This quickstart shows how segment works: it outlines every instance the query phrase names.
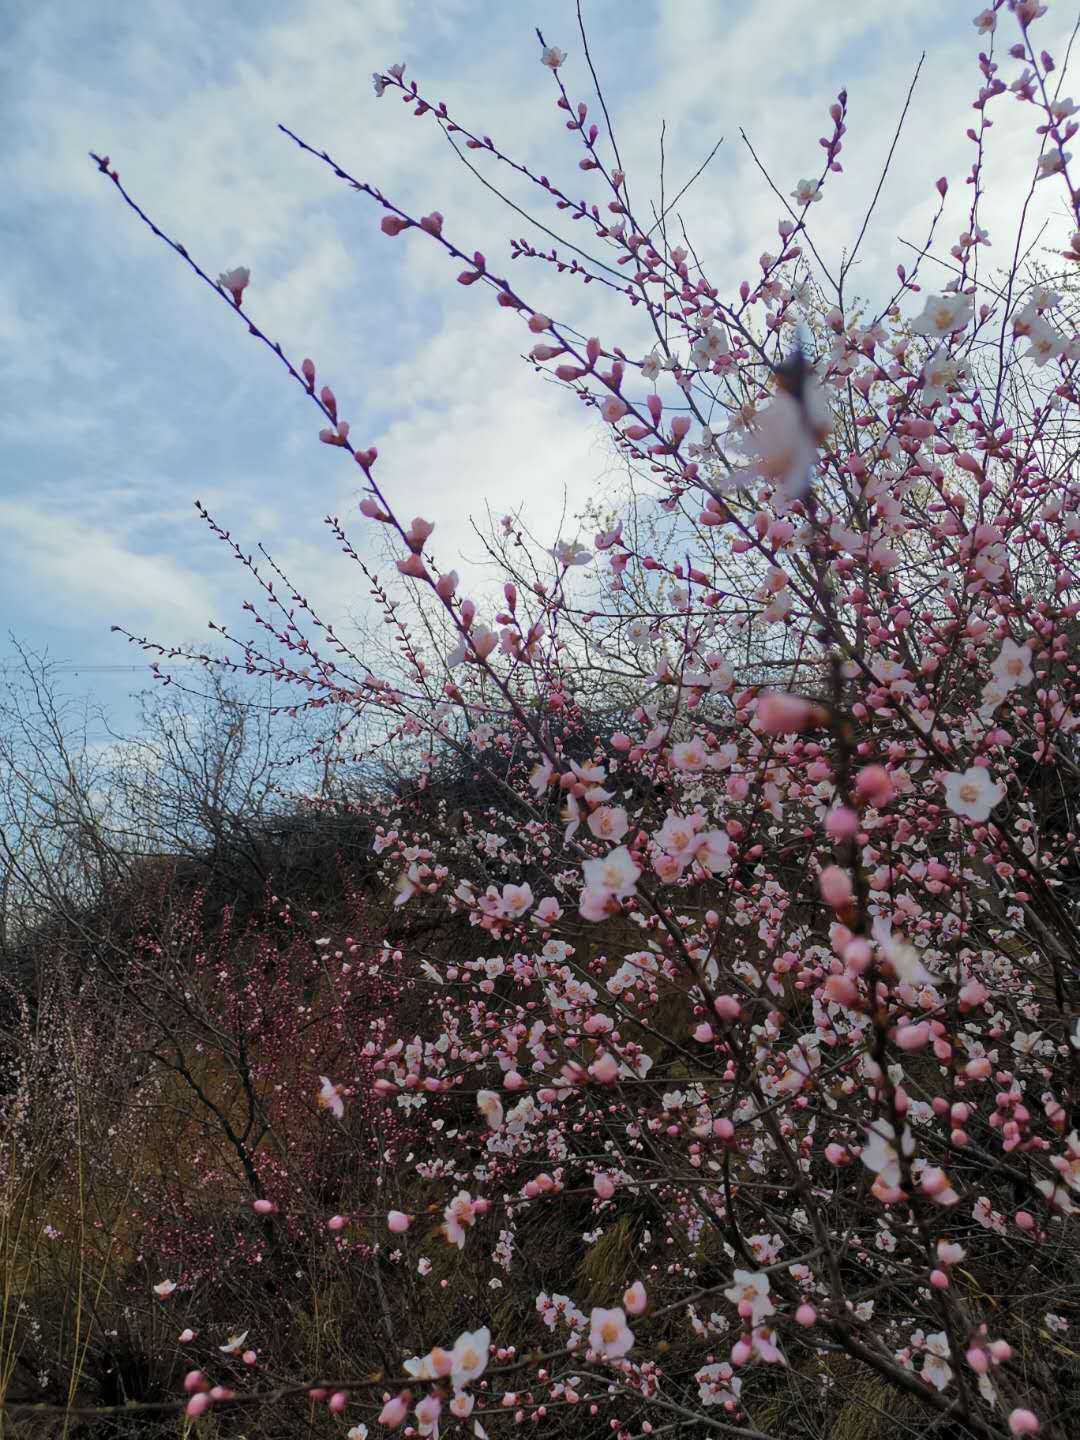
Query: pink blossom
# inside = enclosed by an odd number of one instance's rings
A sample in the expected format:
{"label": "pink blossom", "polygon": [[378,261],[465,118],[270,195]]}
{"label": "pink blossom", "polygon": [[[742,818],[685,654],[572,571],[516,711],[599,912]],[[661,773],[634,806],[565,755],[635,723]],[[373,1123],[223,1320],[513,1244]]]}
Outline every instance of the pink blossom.
{"label": "pink blossom", "polygon": [[325,1076],[320,1076],[321,1087],[318,1096],[318,1103],[321,1108],[329,1109],[335,1117],[342,1118],[344,1114],[344,1106],[341,1096],[344,1086],[336,1085]]}
{"label": "pink blossom", "polygon": [[611,851],[603,860],[590,860],[583,863],[585,884],[589,889],[624,898],[633,895],[640,872],[625,845]]}
{"label": "pink blossom", "polygon": [[244,291],[250,283],[250,270],[246,267],[240,266],[220,274],[218,278],[218,284],[231,295],[235,305],[239,308],[241,304]]}
{"label": "pink blossom", "polygon": [[474,1224],[478,1206],[467,1191],[461,1190],[451,1201],[444,1211],[443,1232],[447,1241],[460,1249],[464,1248],[467,1229]]}
{"label": "pink blossom", "polygon": [[599,807],[590,814],[588,821],[589,828],[597,838],[609,841],[617,844],[626,834],[629,824],[625,808],[604,805]]}
{"label": "pink blossom", "polygon": [[483,1089],[477,1092],[477,1107],[492,1130],[498,1130],[502,1127],[504,1120],[504,1114],[502,1102],[497,1092],[491,1090]]}

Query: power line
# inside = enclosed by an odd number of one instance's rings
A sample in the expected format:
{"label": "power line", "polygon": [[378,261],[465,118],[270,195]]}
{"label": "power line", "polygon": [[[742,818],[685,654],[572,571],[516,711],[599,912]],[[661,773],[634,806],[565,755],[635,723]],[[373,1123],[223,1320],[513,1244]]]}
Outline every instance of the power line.
{"label": "power line", "polygon": [[[70,664],[52,664],[48,666],[50,671],[64,673],[132,673],[141,672],[150,668],[152,663],[159,665],[163,662],[148,662],[141,665],[120,665]],[[13,673],[23,669],[20,665],[0,663],[0,673]],[[189,665],[195,662],[185,661],[170,661],[168,664]]]}

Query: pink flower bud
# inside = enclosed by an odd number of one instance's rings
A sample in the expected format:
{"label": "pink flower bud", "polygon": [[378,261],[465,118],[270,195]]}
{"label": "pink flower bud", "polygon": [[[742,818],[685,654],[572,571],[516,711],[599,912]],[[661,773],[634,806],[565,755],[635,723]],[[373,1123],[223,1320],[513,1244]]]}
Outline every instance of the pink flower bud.
{"label": "pink flower bud", "polygon": [[327,1223],[327,1228],[332,1232],[339,1232],[346,1227],[347,1223],[346,1217],[339,1215],[334,1215]]}
{"label": "pink flower bud", "polygon": [[825,826],[827,835],[835,841],[850,839],[856,832],[858,828],[858,817],[855,811],[846,806],[838,806],[829,811],[826,817]]}
{"label": "pink flower bud", "polygon": [[895,787],[887,770],[882,765],[870,765],[861,770],[856,778],[855,790],[858,795],[878,808],[888,803],[895,795]]}
{"label": "pink flower bud", "polygon": [[589,1067],[589,1072],[596,1081],[603,1084],[609,1084],[614,1082],[618,1075],[618,1061],[609,1053],[604,1051]]}
{"label": "pink flower bud", "polygon": [[696,1027],[693,1032],[693,1037],[696,1042],[704,1044],[710,1042],[713,1038],[713,1032],[711,1026],[707,1023],[703,1022]]}
{"label": "pink flower bud", "polygon": [[633,1283],[624,1293],[623,1300],[623,1305],[626,1312],[631,1315],[641,1315],[647,1307],[647,1294],[644,1286],[639,1279]]}
{"label": "pink flower bud", "polygon": [[391,1233],[400,1234],[404,1233],[408,1230],[411,1223],[411,1219],[409,1215],[398,1210],[391,1210],[388,1214],[388,1227]]}
{"label": "pink flower bud", "polygon": [[385,1403],[378,1417],[378,1423],[388,1428],[395,1428],[403,1422],[406,1416],[410,1397],[408,1392],[403,1392]]}
{"label": "pink flower bud", "polygon": [[441,235],[443,224],[443,215],[439,212],[434,212],[421,218],[420,223],[420,227],[428,233],[437,236]]}
{"label": "pink flower bud", "polygon": [[270,1215],[277,1212],[277,1206],[273,1201],[263,1198],[259,1198],[254,1201],[252,1207],[255,1213],[261,1216]]}
{"label": "pink flower bud", "polygon": [[813,708],[810,703],[800,697],[780,692],[767,692],[758,699],[756,714],[760,728],[768,734],[777,734],[798,732],[809,728],[813,717]]}
{"label": "pink flower bud", "polygon": [[610,1199],[615,1193],[615,1184],[609,1175],[600,1173],[594,1176],[593,1187],[597,1196],[602,1199]]}
{"label": "pink flower bud", "polygon": [[872,955],[871,947],[863,937],[856,937],[845,944],[840,952],[847,968],[858,974],[862,973],[868,968]]}
{"label": "pink flower bud", "polygon": [[842,909],[850,902],[853,894],[853,888],[851,879],[847,872],[837,866],[828,866],[822,872],[819,878],[820,888],[824,901],[834,909]]}
{"label": "pink flower bud", "polygon": [[197,1369],[188,1372],[183,1381],[183,1387],[186,1393],[191,1394],[205,1391],[210,1387],[203,1372]]}
{"label": "pink flower bud", "polygon": [[959,990],[959,1007],[962,1011],[966,1011],[985,1002],[988,998],[988,993],[984,985],[977,981],[969,981]]}
{"label": "pink flower bud", "polygon": [[723,1019],[734,1019],[738,1017],[741,1011],[740,1003],[733,995],[721,995],[714,1000],[714,1011]]}
{"label": "pink flower bud", "polygon": [[1039,1420],[1033,1412],[1024,1408],[1017,1408],[1012,1410],[1008,1418],[1010,1432],[1014,1435],[1026,1435],[1039,1433],[1041,1426]]}
{"label": "pink flower bud", "polygon": [[925,1047],[930,1038],[930,1027],[925,1023],[904,1026],[895,1033],[895,1044],[904,1051],[914,1051]]}
{"label": "pink flower bud", "polygon": [[833,1002],[851,1008],[859,998],[859,992],[857,984],[850,976],[842,974],[832,974],[827,979],[824,986],[824,992],[827,999]]}
{"label": "pink flower bud", "polygon": [[331,1395],[328,1404],[329,1410],[333,1413],[339,1414],[345,1410],[348,1398],[346,1393],[342,1391],[338,1391]]}
{"label": "pink flower bud", "polygon": [[381,228],[384,233],[390,236],[396,236],[409,227],[412,222],[404,218],[392,215],[388,215],[381,220]]}
{"label": "pink flower bud", "polygon": [[805,1327],[811,1327],[816,1321],[817,1317],[817,1313],[813,1306],[804,1302],[797,1308],[794,1318],[799,1325]]}
{"label": "pink flower bud", "polygon": [[210,1409],[212,1402],[209,1394],[204,1392],[193,1395],[185,1407],[185,1412],[188,1417],[194,1419],[201,1417]]}

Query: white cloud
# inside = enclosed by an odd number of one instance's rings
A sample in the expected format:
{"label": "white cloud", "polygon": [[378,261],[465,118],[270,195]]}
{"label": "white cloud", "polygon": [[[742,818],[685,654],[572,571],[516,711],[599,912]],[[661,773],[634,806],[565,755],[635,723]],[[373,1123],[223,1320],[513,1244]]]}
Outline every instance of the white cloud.
{"label": "white cloud", "polygon": [[80,625],[99,635],[113,622],[127,626],[152,625],[171,638],[203,635],[214,600],[210,586],[171,554],[136,552],[114,528],[59,523],[55,512],[15,502],[0,502],[0,529],[6,534],[9,575],[40,600],[52,625],[74,611]]}

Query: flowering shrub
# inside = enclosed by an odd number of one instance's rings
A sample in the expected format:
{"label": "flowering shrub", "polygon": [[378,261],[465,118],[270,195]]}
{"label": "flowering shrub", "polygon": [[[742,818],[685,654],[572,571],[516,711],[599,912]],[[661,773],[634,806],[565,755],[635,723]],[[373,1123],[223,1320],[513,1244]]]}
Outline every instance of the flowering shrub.
{"label": "flowering shrub", "polygon": [[[290,359],[259,327],[243,266],[212,279],[185,248],[168,241],[312,397],[323,443],[358,465],[361,517],[393,544],[400,594],[364,570],[397,643],[397,659],[354,678],[342,645],[296,590],[289,605],[223,530],[259,585],[260,641],[238,639],[237,668],[295,681],[298,707],[350,706],[368,752],[410,751],[416,790],[381,807],[375,849],[396,908],[466,921],[472,942],[458,953],[406,951],[401,963],[433,1001],[365,1064],[312,1064],[305,1083],[332,1126],[375,1097],[388,1116],[423,1117],[378,1177],[364,1222],[417,1273],[406,1288],[364,1296],[387,1322],[380,1370],[290,1376],[272,1389],[192,1371],[188,1416],[303,1391],[357,1423],[434,1436],[462,1422],[480,1437],[532,1423],[538,1433],[830,1435],[842,1409],[880,1435],[889,1424],[977,1437],[1068,1434],[1080,1397],[1075,1351],[1080,1190],[1075,833],[1080,477],[1075,476],[1080,202],[1067,148],[1078,127],[1037,36],[1042,4],[1001,0],[975,19],[980,38],[968,223],[949,250],[944,288],[924,289],[947,186],[942,178],[926,244],[879,308],[852,301],[846,283],[862,234],[835,275],[817,257],[813,217],[844,152],[846,94],[830,104],[818,173],[793,184],[758,274],[728,297],[710,282],[705,261],[632,206],[613,136],[564,85],[565,52],[540,41],[592,200],[518,164],[393,65],[373,83],[469,151],[528,180],[594,247],[546,250],[517,239],[512,257],[603,288],[635,339],[580,338],[571,318],[545,315],[439,212],[415,218],[297,135],[290,138],[377,207],[387,239],[441,249],[461,283],[520,319],[533,365],[607,426],[613,447],[652,486],[652,498],[607,517],[596,537],[534,545],[511,515],[491,542],[505,569],[500,595],[471,599],[430,557],[435,520],[408,517],[312,361]],[[1016,103],[1031,116],[1033,183],[1058,186],[1070,220],[1051,276],[1013,265],[988,280],[979,215],[993,113]],[[476,805],[416,804],[449,756],[489,783]],[[106,156],[98,168],[145,221]],[[335,539],[360,564],[344,522],[329,518]]]}

